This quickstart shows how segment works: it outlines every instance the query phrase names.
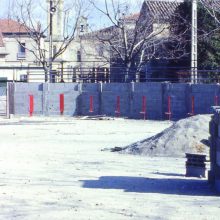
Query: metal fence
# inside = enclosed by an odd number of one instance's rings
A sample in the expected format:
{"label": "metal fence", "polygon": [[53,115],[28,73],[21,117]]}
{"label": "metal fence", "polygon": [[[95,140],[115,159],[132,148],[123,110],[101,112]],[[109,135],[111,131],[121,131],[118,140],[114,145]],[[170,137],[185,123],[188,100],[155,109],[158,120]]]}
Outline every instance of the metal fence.
{"label": "metal fence", "polygon": [[[45,79],[49,79],[49,82],[54,83],[64,82],[67,83],[75,82],[78,83],[95,83],[100,82],[107,83],[111,83],[118,82],[116,83],[133,82],[162,82],[167,81],[175,83],[186,83],[193,82],[191,74],[192,72],[189,68],[185,67],[170,67],[166,68],[158,67],[138,71],[134,69],[127,71],[123,68],[119,67],[109,68],[102,67],[94,68],[59,68],[55,69],[50,73],[45,73],[42,68],[18,67],[20,68],[15,67],[13,68],[8,68],[4,71],[9,71],[4,75],[11,76],[7,78],[8,81],[27,82],[45,82]],[[197,79],[196,83],[220,83],[220,68],[213,70],[197,70]],[[3,68],[0,68],[0,71],[4,70]]]}
{"label": "metal fence", "polygon": [[[162,70],[159,68],[151,69],[151,71],[136,71],[134,70],[127,72],[121,68],[86,68],[77,69],[75,68],[67,68],[63,69],[59,69],[55,70],[49,75],[46,77],[53,83],[64,82],[68,83],[69,82],[95,83],[100,82],[107,83],[111,83],[118,82],[116,83],[135,82],[162,82],[167,81],[175,83],[189,83],[194,81],[191,75],[192,70],[188,69],[177,69],[169,68],[171,69]],[[220,83],[220,70],[197,70],[197,78],[196,83]],[[33,72],[35,73],[29,72],[27,79],[28,82],[34,82],[39,80],[44,81],[45,77],[45,73],[41,72],[37,72]]]}

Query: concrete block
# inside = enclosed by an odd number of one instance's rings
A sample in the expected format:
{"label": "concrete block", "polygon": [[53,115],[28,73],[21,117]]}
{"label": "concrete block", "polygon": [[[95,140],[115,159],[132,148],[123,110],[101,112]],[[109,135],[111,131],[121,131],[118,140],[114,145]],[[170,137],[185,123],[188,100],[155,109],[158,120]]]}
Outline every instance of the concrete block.
{"label": "concrete block", "polygon": [[150,91],[148,91],[144,93],[138,92],[134,92],[133,97],[131,110],[131,114],[132,118],[142,119],[143,118],[143,114],[141,114],[141,113],[143,109],[143,97],[147,98],[146,99],[146,115],[147,119],[155,120],[158,119],[162,119],[162,114],[163,116],[162,109],[162,98],[161,93],[154,93],[153,91],[151,95]]}
{"label": "concrete block", "polygon": [[103,84],[102,87],[102,91],[105,92],[113,92],[117,94],[118,95],[120,95],[121,91],[122,93],[125,92],[130,92],[131,86],[130,84],[126,83],[106,83],[108,84]]}
{"label": "concrete block", "polygon": [[100,99],[100,94],[97,92],[83,92],[80,97],[80,114],[83,115],[98,115],[103,114],[100,111],[100,104],[101,106]]}
{"label": "concrete block", "polygon": [[99,92],[100,84],[98,83],[83,83],[82,86],[82,92]]}
{"label": "concrete block", "polygon": [[119,98],[119,104],[120,112],[118,115],[120,115],[122,117],[129,117],[130,115],[130,94],[128,93],[122,93],[102,91],[101,101],[102,105],[101,111],[103,115],[104,114],[110,116],[115,116],[118,114],[116,113],[118,102],[118,96]]}
{"label": "concrete block", "polygon": [[[29,96],[28,94],[20,93],[15,93],[14,100],[14,109],[15,115],[29,115],[30,103]],[[32,93],[32,94],[34,98],[34,113],[32,114],[41,115],[42,115],[43,111],[42,106],[42,93],[38,92],[40,93]]]}
{"label": "concrete block", "polygon": [[17,92],[22,92],[29,93],[41,91],[43,90],[43,84],[41,83],[14,83],[14,91]]}

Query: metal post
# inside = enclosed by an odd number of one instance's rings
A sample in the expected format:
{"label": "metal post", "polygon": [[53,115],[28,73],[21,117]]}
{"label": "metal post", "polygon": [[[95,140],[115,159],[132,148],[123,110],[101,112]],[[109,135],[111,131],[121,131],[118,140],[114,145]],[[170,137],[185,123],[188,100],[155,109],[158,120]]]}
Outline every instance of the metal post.
{"label": "metal post", "polygon": [[63,84],[64,80],[64,63],[65,62],[61,61],[61,78],[60,82],[62,82]]}
{"label": "metal post", "polygon": [[52,66],[53,50],[53,14],[56,10],[54,6],[53,8],[53,0],[50,0],[49,9],[50,16],[49,17],[49,74],[50,82],[52,82]]}
{"label": "metal post", "polygon": [[197,74],[198,72],[197,67],[198,69],[197,62],[198,55],[197,52],[197,0],[192,0],[192,22],[191,45],[191,83],[196,83],[198,82],[198,78]]}

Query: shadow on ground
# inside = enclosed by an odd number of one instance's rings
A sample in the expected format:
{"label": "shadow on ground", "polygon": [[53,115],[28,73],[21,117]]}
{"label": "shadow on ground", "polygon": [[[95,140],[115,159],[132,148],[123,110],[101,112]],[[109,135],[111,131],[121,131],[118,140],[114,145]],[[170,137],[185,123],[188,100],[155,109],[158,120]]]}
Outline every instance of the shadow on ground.
{"label": "shadow on ground", "polygon": [[126,192],[147,193],[175,194],[178,195],[201,196],[215,196],[215,193],[208,184],[207,180],[198,179],[188,179],[166,178],[147,178],[139,177],[117,176],[103,176],[96,180],[82,180],[83,188],[100,189],[120,189]]}
{"label": "shadow on ground", "polygon": [[184,174],[170,173],[156,172],[151,173],[153,174],[165,176],[169,176],[178,177],[184,177],[185,175]]}

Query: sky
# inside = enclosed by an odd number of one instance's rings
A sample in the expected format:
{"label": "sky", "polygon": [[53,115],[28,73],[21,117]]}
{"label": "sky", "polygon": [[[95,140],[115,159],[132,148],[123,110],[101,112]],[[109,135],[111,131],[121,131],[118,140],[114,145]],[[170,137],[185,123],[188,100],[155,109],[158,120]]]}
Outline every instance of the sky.
{"label": "sky", "polygon": [[[92,29],[96,29],[98,27],[108,26],[111,24],[110,23],[107,18],[100,13],[98,11],[91,7],[88,10],[88,6],[84,14],[87,18],[88,16],[88,21]],[[18,12],[18,7],[16,7],[16,2],[19,1],[23,1],[21,0],[0,0],[0,18],[5,18],[12,17],[17,13],[12,13],[17,10]],[[47,16],[46,15],[46,6],[45,4],[46,0],[32,0],[34,6],[33,8],[33,12],[35,15],[36,19],[37,19],[43,23],[45,20]],[[122,0],[115,0],[115,3],[119,1],[122,8],[124,7],[126,1],[127,2],[129,3],[129,13],[134,13],[139,12],[140,8],[141,5],[143,1],[141,0],[126,0],[128,1]],[[96,6],[102,9],[105,8],[104,1],[105,0],[94,0]],[[70,0],[64,0],[66,4],[67,5],[69,5],[74,1]],[[89,0],[77,0],[80,1],[85,1],[87,7]],[[111,0],[108,0],[108,1],[110,5]],[[22,0],[25,1],[29,1],[27,0]]]}

